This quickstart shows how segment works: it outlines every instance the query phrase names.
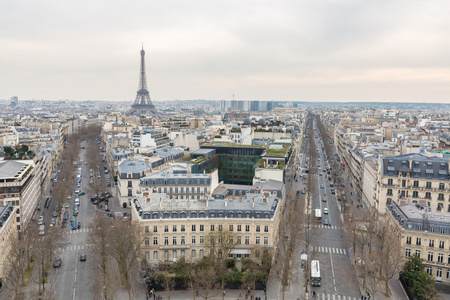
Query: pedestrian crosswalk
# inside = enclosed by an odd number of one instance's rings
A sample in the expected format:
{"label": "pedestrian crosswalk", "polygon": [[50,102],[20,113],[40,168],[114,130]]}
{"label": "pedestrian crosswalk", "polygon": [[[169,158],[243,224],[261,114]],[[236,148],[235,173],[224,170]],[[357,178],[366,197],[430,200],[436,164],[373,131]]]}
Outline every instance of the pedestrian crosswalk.
{"label": "pedestrian crosswalk", "polygon": [[332,226],[324,225],[314,225],[314,227],[319,228],[330,229],[339,230],[343,228],[339,226],[330,225]]}
{"label": "pedestrian crosswalk", "polygon": [[75,234],[80,233],[89,232],[92,230],[89,228],[80,228],[82,229],[73,230],[69,229],[71,230],[65,230],[64,233],[67,234]]}
{"label": "pedestrian crosswalk", "polygon": [[325,300],[359,300],[360,298],[361,297],[347,296],[332,294],[316,293],[316,297],[312,297],[312,299]]}
{"label": "pedestrian crosswalk", "polygon": [[313,247],[312,248],[313,252],[325,252],[335,254],[345,255],[347,254],[346,249],[342,248],[327,247],[315,246]]}
{"label": "pedestrian crosswalk", "polygon": [[76,251],[85,250],[91,248],[91,244],[87,244],[85,245],[74,245],[63,247],[58,247],[56,250],[56,252],[67,252]]}

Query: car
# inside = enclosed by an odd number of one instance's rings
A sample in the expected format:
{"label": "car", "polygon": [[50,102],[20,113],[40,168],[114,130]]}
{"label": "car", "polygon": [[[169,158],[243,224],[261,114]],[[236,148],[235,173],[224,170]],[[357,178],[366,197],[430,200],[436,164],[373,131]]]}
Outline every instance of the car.
{"label": "car", "polygon": [[323,176],[321,172],[320,171],[319,176]]}
{"label": "car", "polygon": [[54,211],[52,215],[53,217],[57,217],[58,216],[58,212],[56,211]]}
{"label": "car", "polygon": [[69,202],[68,204],[67,202],[65,205],[65,208],[69,208],[70,206]]}
{"label": "car", "polygon": [[43,224],[43,220],[38,220],[38,223],[36,224],[41,225]]}
{"label": "car", "polygon": [[56,223],[56,218],[52,218],[51,223],[51,225],[55,225]]}
{"label": "car", "polygon": [[39,221],[43,221],[44,217],[42,214],[40,217],[39,215]]}
{"label": "car", "polygon": [[78,214],[78,210],[74,210],[73,212],[73,216],[77,216]]}
{"label": "car", "polygon": [[84,191],[80,191],[82,192],[78,193],[78,197],[79,196],[85,195],[85,192]]}
{"label": "car", "polygon": [[328,199],[324,196],[322,199],[323,202],[326,202],[327,200]]}
{"label": "car", "polygon": [[79,194],[80,191],[77,189],[75,190],[75,194]]}
{"label": "car", "polygon": [[67,227],[67,223],[68,222],[64,221],[61,226],[61,228],[66,228]]}
{"label": "car", "polygon": [[47,198],[46,202],[44,207],[47,208],[49,208],[51,200],[51,198]]}
{"label": "car", "polygon": [[324,219],[323,225],[324,224],[325,225],[329,225],[329,223],[328,219]]}
{"label": "car", "polygon": [[80,261],[86,261],[86,254],[80,254]]}
{"label": "car", "polygon": [[330,183],[330,187],[333,187],[334,186],[333,183]]}
{"label": "car", "polygon": [[324,189],[324,185],[322,183],[320,186],[321,189]]}
{"label": "car", "polygon": [[53,265],[54,268],[57,268],[61,267],[62,263],[61,256],[60,258],[59,256],[55,258]]}
{"label": "car", "polygon": [[324,214],[328,214],[328,208],[324,208],[323,211]]}
{"label": "car", "polygon": [[306,193],[305,190],[302,190],[301,193],[304,194]]}

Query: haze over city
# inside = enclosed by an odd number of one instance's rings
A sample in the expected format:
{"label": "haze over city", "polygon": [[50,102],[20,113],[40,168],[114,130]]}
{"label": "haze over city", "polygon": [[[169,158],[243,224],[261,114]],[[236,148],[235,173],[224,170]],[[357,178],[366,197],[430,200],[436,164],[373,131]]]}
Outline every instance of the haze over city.
{"label": "haze over city", "polygon": [[450,49],[449,16],[450,4],[446,1],[301,1],[217,1],[213,3],[205,1],[141,1],[132,3],[117,1],[38,1],[29,2],[3,2],[2,25],[0,29],[0,99],[8,99],[16,94],[21,99],[47,99],[128,101],[134,99],[138,84],[139,54],[143,43],[145,49],[148,86],[152,100],[161,101],[180,99],[192,99],[229,100],[233,98],[245,100],[330,101],[433,102],[450,103],[450,62],[448,56]]}

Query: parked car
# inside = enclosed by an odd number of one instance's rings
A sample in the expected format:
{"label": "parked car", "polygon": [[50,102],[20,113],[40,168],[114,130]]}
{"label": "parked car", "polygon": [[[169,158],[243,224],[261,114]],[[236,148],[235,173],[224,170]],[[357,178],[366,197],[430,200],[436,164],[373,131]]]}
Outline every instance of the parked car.
{"label": "parked car", "polygon": [[59,256],[55,258],[53,265],[54,268],[58,268],[61,267],[62,262],[61,257],[59,257]]}
{"label": "parked car", "polygon": [[58,212],[56,211],[54,211],[52,215],[53,217],[57,217],[58,216]]}
{"label": "parked car", "polygon": [[86,254],[80,254],[80,261],[86,261]]}

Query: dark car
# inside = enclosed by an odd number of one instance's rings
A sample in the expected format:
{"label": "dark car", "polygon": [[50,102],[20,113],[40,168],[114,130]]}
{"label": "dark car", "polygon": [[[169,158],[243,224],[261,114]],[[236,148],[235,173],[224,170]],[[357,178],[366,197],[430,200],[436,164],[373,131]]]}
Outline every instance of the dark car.
{"label": "dark car", "polygon": [[324,224],[325,225],[329,225],[329,223],[328,219],[324,219],[323,225]]}
{"label": "dark car", "polygon": [[51,198],[47,198],[45,205],[45,208],[49,208],[51,200]]}
{"label": "dark car", "polygon": [[61,262],[61,257],[56,257],[54,261],[53,266],[54,268],[58,268],[61,267],[62,261]]}
{"label": "dark car", "polygon": [[327,200],[326,196],[325,198],[324,196],[322,199],[323,202],[326,202]]}
{"label": "dark car", "polygon": [[80,261],[86,261],[86,254],[81,254],[80,257]]}

